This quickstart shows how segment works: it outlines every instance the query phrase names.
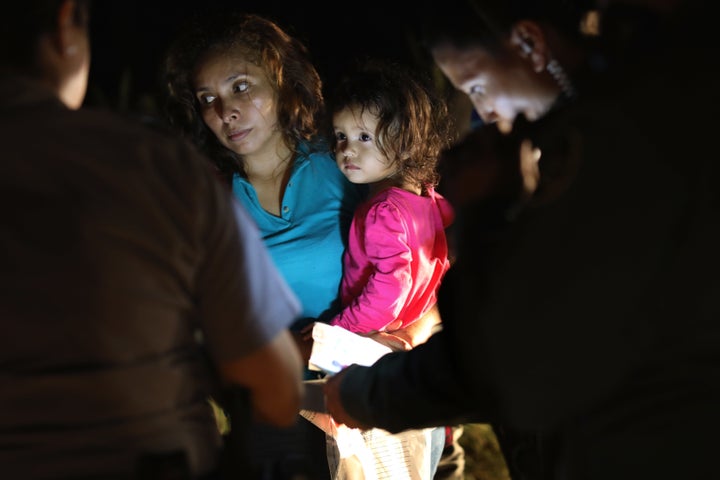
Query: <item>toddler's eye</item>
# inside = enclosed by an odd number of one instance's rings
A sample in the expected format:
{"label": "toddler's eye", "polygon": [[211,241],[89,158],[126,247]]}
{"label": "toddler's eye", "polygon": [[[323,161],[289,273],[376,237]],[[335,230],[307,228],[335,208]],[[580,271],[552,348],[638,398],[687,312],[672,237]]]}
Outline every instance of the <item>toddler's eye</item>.
{"label": "toddler's eye", "polygon": [[346,139],[346,135],[342,132],[335,132],[335,137],[336,141],[343,141]]}
{"label": "toddler's eye", "polygon": [[359,140],[363,142],[370,142],[372,141],[372,137],[371,135],[366,133],[362,133],[359,137]]}
{"label": "toddler's eye", "polygon": [[480,96],[485,95],[485,91],[484,86],[475,84],[469,88],[468,94],[472,96]]}

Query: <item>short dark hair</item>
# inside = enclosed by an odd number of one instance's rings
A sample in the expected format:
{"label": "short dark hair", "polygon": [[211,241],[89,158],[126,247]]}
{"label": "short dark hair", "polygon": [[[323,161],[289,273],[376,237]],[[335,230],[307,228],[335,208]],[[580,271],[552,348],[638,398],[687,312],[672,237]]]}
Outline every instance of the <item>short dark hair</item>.
{"label": "short dark hair", "polygon": [[533,20],[548,24],[565,36],[577,40],[581,38],[580,26],[583,16],[594,6],[594,0],[444,0],[440,2],[433,0],[425,0],[422,9],[420,33],[422,42],[427,49],[431,49],[435,46],[446,43],[462,48],[474,45],[480,45],[491,51],[497,51],[502,39],[508,34],[514,23],[522,19]]}
{"label": "short dark hair", "polygon": [[[26,70],[33,70],[36,65],[36,51],[38,41],[42,35],[54,31],[57,27],[57,19],[60,8],[65,0],[25,0],[9,3],[3,7],[3,13],[0,17],[0,65]],[[91,0],[74,0],[77,7],[75,13],[75,22],[79,25],[88,25]]]}

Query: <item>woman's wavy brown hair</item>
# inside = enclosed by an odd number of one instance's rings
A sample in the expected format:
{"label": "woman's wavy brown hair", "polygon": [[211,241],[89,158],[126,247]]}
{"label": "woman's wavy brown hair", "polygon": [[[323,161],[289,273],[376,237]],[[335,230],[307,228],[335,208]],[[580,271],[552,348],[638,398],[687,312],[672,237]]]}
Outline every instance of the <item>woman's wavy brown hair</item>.
{"label": "woman's wavy brown hair", "polygon": [[288,34],[274,21],[255,14],[225,12],[202,19],[195,19],[172,44],[165,58],[163,81],[166,87],[165,112],[170,125],[192,140],[215,163],[223,177],[229,182],[235,174],[245,175],[241,157],[223,146],[203,122],[192,84],[192,75],[199,61],[209,53],[231,52],[241,55],[252,63],[264,69],[278,96],[278,124],[288,147],[294,151],[302,141],[314,145],[318,139],[319,122],[323,119],[324,107],[321,79],[310,58],[308,50],[302,42]]}

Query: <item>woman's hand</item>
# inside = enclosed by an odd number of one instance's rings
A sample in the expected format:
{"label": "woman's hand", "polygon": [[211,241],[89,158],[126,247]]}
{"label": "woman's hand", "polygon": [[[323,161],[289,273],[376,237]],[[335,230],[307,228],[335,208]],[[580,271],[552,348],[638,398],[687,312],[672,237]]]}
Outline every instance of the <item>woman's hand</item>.
{"label": "woman's hand", "polygon": [[379,343],[384,345],[395,351],[401,351],[410,350],[412,346],[402,335],[386,332],[374,332],[361,335],[372,339]]}
{"label": "woman's hand", "polygon": [[316,322],[312,322],[301,329],[300,332],[301,335],[303,340],[312,342],[312,333],[314,326]]}
{"label": "woman's hand", "polygon": [[314,342],[312,336],[312,328],[315,323],[312,323],[299,331],[292,331],[293,338],[300,352],[301,357],[305,365],[308,364],[312,351],[313,344]]}

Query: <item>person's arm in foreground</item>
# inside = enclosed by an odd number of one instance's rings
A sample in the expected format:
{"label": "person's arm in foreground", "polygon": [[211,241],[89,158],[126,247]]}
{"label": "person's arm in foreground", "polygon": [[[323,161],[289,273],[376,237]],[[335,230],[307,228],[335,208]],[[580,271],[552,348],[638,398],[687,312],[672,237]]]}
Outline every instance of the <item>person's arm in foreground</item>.
{"label": "person's arm in foreground", "polygon": [[301,373],[303,365],[292,336],[286,329],[277,334],[272,341],[240,359],[221,362],[218,367],[224,383],[241,385],[250,390],[252,407],[255,417],[261,421],[280,426],[291,426],[295,421],[303,394]]}
{"label": "person's arm in foreground", "polygon": [[447,343],[450,338],[446,331],[439,331],[426,342],[409,351],[388,353],[370,367],[352,365],[327,380],[325,386],[326,406],[335,421],[356,428],[378,427],[394,432],[415,428],[477,422],[490,422],[494,415],[494,405],[489,395],[475,395],[464,385],[462,372],[455,363],[455,356]]}
{"label": "person's arm in foreground", "polygon": [[278,426],[289,426],[296,420],[304,390],[302,379],[303,366],[299,352],[288,329],[289,325],[298,318],[300,310],[299,302],[275,267],[252,219],[241,205],[231,199],[226,191],[220,189],[216,194],[217,216],[207,215],[210,244],[204,268],[198,280],[200,286],[199,317],[202,322],[208,351],[216,364],[222,380],[228,388],[239,387],[247,389],[253,415],[259,420]]}

